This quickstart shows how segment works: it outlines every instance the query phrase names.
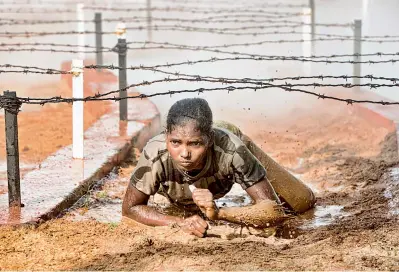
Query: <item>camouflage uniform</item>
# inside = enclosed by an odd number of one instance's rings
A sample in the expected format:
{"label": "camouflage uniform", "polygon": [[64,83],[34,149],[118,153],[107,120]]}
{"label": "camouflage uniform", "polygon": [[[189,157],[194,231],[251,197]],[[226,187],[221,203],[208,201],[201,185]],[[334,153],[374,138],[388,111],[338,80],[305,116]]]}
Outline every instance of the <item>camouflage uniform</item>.
{"label": "camouflage uniform", "polygon": [[[202,170],[193,177],[176,167],[166,147],[166,134],[160,134],[150,140],[144,148],[137,165],[131,177],[131,184],[140,191],[147,195],[153,195],[158,193],[166,197],[170,202],[181,206],[192,205],[193,201],[189,185],[195,183],[198,188],[210,189],[215,198],[219,198],[229,192],[234,183],[239,183],[244,190],[267,177],[271,182],[273,187],[277,188],[276,193],[296,211],[300,212],[307,209],[306,204],[312,202],[313,194],[310,189],[271,159],[234,125],[226,122],[216,122],[214,126],[214,145],[208,149],[207,154],[206,164]],[[277,179],[283,181],[277,183]]]}

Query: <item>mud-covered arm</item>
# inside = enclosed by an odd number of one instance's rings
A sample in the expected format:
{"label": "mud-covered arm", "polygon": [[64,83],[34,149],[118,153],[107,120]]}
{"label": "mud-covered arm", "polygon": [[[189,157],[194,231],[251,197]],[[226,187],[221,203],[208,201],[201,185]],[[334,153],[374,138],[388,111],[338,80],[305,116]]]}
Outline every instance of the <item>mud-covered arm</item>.
{"label": "mud-covered arm", "polygon": [[183,232],[194,235],[198,237],[204,237],[208,228],[207,224],[202,218],[197,215],[192,216],[184,219],[179,217],[166,215],[159,212],[154,208],[147,206],[149,196],[140,191],[131,184],[129,184],[123,201],[122,208],[122,215],[134,220],[134,221],[150,226],[166,226],[170,225],[175,224],[180,227]]}
{"label": "mud-covered arm", "polygon": [[125,195],[122,206],[122,215],[127,217],[137,222],[150,226],[164,226],[176,224],[185,232],[200,237],[204,236],[208,227],[207,223],[202,218],[197,215],[186,218],[166,215],[159,212],[154,208],[147,205],[148,201],[150,195],[154,195],[158,191],[160,184],[164,179],[163,167],[156,161],[151,160],[144,150],[132,175],[127,189]]}
{"label": "mud-covered arm", "polygon": [[165,226],[170,225],[176,223],[181,223],[184,221],[183,218],[172,216],[165,215],[157,211],[155,208],[147,206],[149,195],[147,195],[137,189],[131,184],[129,184],[123,201],[122,208],[122,215],[134,220],[140,223],[151,226]]}
{"label": "mud-covered arm", "polygon": [[246,189],[246,191],[250,196],[254,200],[255,204],[243,207],[229,207],[221,208],[218,213],[218,219],[240,224],[256,227],[268,227],[277,224],[285,219],[286,216],[280,204],[280,202],[269,181],[265,177],[263,180]]}
{"label": "mud-covered arm", "polygon": [[205,214],[208,218],[213,219],[225,220],[230,222],[248,225],[256,227],[266,227],[284,220],[285,216],[280,204],[280,200],[266,176],[266,171],[259,161],[247,148],[244,143],[236,149],[231,162],[231,168],[234,174],[234,181],[239,184],[250,196],[256,204],[244,207],[228,207],[218,210],[214,202],[212,193],[206,189],[196,189],[193,193],[193,200]]}

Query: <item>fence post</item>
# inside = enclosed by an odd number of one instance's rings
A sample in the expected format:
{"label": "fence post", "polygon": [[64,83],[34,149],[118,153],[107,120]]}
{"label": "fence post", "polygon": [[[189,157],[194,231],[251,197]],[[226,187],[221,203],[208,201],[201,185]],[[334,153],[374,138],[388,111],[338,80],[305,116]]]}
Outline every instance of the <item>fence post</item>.
{"label": "fence post", "polygon": [[[74,101],[73,104],[73,159],[84,159],[84,116],[83,101]],[[71,71],[73,74],[72,84],[73,92],[73,98],[83,98],[84,93],[83,92],[84,87],[83,82],[83,60],[72,60],[72,67]]]}
{"label": "fence post", "polygon": [[366,25],[366,19],[369,5],[368,0],[363,0],[362,7],[362,19],[365,23]]}
{"label": "fence post", "polygon": [[[9,207],[21,207],[20,175],[19,160],[18,130],[17,112],[9,109],[5,108],[5,124],[6,142],[7,164],[8,193]],[[5,97],[9,97],[16,98],[16,92],[5,91],[4,94]]]}
{"label": "fence post", "polygon": [[121,23],[117,25],[116,31],[118,38],[117,48],[118,56],[118,66],[122,69],[119,69],[119,87],[120,91],[119,95],[122,99],[119,101],[120,121],[127,121],[127,98],[126,100],[127,94],[127,90],[122,90],[122,89],[127,87],[127,81],[126,58],[127,54],[126,33],[126,28],[125,24]]}
{"label": "fence post", "polygon": [[102,50],[103,46],[102,39],[102,14],[100,13],[95,13],[95,29],[96,35],[96,52],[97,50],[96,57],[96,64],[99,65],[103,65],[103,57]]}
{"label": "fence post", "polygon": [[[303,8],[302,15],[303,28],[302,26],[303,33],[302,36],[303,41],[302,45],[303,53],[303,58],[307,58],[311,57],[312,53],[312,46],[311,19],[311,9],[309,8]],[[311,72],[311,64],[312,63],[304,61],[306,62],[303,62],[305,75],[309,75]]]}
{"label": "fence post", "polygon": [[151,41],[152,39],[152,22],[151,5],[151,0],[147,0],[147,26],[148,36],[148,40]]}
{"label": "fence post", "polygon": [[[309,6],[311,10],[311,39],[314,40],[315,38],[316,29],[315,14],[315,0],[309,0]],[[312,54],[315,54],[315,44],[316,43],[312,42]]]}
{"label": "fence post", "polygon": [[79,51],[80,51],[78,55],[80,60],[81,59],[84,60],[85,56],[85,52],[84,54],[85,49],[84,44],[85,46],[85,38],[84,31],[85,33],[84,14],[84,4],[80,3],[76,5],[77,11],[77,19],[78,21],[77,26]]}
{"label": "fence post", "polygon": [[[362,21],[360,20],[355,20],[354,27],[354,61],[356,62],[360,62],[361,60],[361,49],[362,29]],[[353,80],[353,84],[356,85],[361,84],[361,78],[360,80],[361,72],[361,63],[354,63],[353,70],[354,79]],[[359,87],[354,88],[358,90],[361,88]]]}

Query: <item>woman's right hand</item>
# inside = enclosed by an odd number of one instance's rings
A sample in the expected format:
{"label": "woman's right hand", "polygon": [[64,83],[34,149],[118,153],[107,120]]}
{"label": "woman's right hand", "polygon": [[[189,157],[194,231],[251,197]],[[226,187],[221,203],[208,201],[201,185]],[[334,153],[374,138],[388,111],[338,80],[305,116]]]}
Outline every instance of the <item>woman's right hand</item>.
{"label": "woman's right hand", "polygon": [[184,219],[179,225],[183,231],[189,234],[191,234],[201,238],[205,236],[208,226],[207,222],[199,216],[195,215]]}

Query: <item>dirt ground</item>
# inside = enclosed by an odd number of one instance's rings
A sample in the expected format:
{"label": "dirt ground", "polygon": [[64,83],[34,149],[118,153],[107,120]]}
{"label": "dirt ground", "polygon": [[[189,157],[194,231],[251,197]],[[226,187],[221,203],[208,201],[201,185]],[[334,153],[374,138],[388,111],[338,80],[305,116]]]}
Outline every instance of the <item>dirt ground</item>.
{"label": "dirt ground", "polygon": [[[297,112],[290,122],[260,118],[255,123],[243,126],[244,132],[248,134],[280,163],[298,175],[317,192],[317,206],[342,205],[342,215],[337,217],[331,224],[307,228],[303,227],[313,212],[297,217],[285,224],[283,229],[294,230],[300,235],[293,239],[287,239],[277,231],[271,236],[265,237],[245,228],[222,224],[212,227],[207,238],[202,239],[191,237],[174,228],[146,228],[133,226],[127,221],[103,223],[93,220],[76,221],[67,216],[44,223],[38,226],[0,227],[0,268],[10,270],[22,269],[49,270],[203,270],[393,270],[399,270],[399,235],[397,229],[397,211],[393,201],[399,194],[399,182],[392,178],[391,169],[397,164],[396,137],[388,129],[374,125],[348,111],[348,106],[324,101],[317,110]],[[115,199],[120,202],[129,176],[134,167],[137,154],[134,150],[131,160],[120,168],[114,182],[120,182],[119,193],[112,189],[114,183],[106,183],[94,193],[94,203],[79,209],[82,214],[99,204]],[[99,192],[115,192],[103,198]]]}

